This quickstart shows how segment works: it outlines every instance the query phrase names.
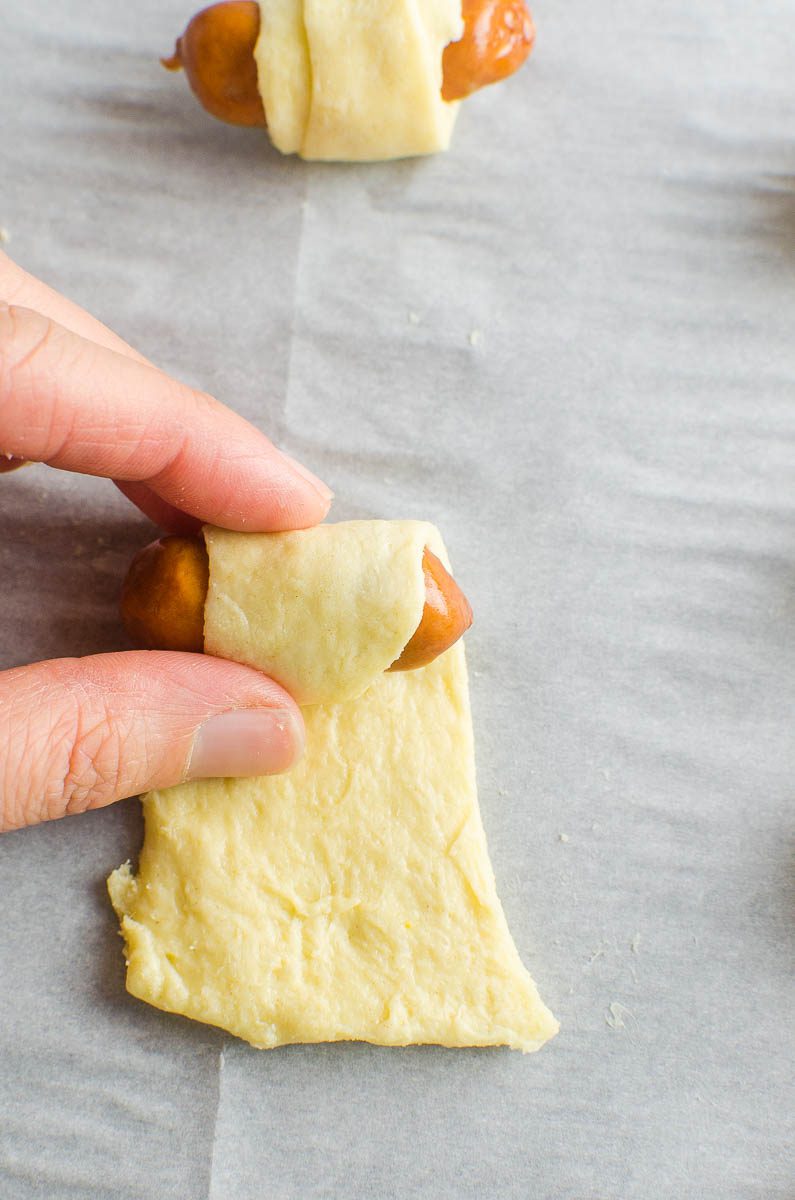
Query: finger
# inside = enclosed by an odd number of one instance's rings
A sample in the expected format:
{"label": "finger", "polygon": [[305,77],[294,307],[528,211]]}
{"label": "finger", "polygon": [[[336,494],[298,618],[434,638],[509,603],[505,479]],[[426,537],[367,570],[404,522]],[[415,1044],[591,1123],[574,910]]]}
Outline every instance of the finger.
{"label": "finger", "polygon": [[116,485],[123,495],[139,508],[153,523],[170,533],[185,535],[197,533],[201,528],[201,521],[182,512],[164,500],[143,483],[135,482],[122,482],[115,480]]}
{"label": "finger", "polygon": [[148,364],[141,363],[78,336],[35,311],[0,303],[0,450],[71,471],[142,483],[168,504],[200,520],[237,530],[276,530],[313,526],[327,514],[331,493],[319,480],[279,451],[253,426],[211,397],[180,384]]}
{"label": "finger", "polygon": [[28,465],[28,461],[22,458],[17,458],[0,452],[0,474],[10,473]]}
{"label": "finger", "polygon": [[0,251],[0,300],[36,310],[77,334],[105,347],[126,355],[140,362],[148,361],[111,330],[76,304],[61,295],[22,269],[4,253]]}
{"label": "finger", "polygon": [[44,662],[0,673],[0,829],[11,829],[103,806],[151,788],[168,787],[189,778],[270,774],[290,768],[303,749],[303,723],[300,711],[284,689],[249,667],[200,655],[140,651]]}

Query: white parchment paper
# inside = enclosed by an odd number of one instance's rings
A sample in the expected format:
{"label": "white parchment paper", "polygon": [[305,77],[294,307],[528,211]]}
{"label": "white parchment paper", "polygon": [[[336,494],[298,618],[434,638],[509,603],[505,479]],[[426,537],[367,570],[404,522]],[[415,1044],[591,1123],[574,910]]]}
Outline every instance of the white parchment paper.
{"label": "white parchment paper", "polygon": [[[538,46],[525,72],[465,103],[448,156],[368,167],[312,166],[278,157],[258,133],[215,124],[157,63],[191,12],[174,0],[108,5],[94,0],[32,1],[0,10],[0,221],[21,264],[84,304],[166,370],[216,393],[326,478],[336,491],[335,517],[425,517],[440,525],[477,620],[468,638],[483,814],[501,895],[519,948],[563,1029],[539,1055],[338,1045],[257,1052],[217,1031],[154,1011],[126,996],[121,948],[103,877],[140,846],[138,801],[0,839],[0,1196],[237,1200],[379,1197],[770,1200],[792,1196],[792,707],[795,696],[795,340],[792,323],[795,270],[795,8],[773,0],[743,7],[707,1],[537,4]],[[153,531],[108,484],[33,468],[0,479],[0,666],[125,646],[114,605],[127,560]]]}

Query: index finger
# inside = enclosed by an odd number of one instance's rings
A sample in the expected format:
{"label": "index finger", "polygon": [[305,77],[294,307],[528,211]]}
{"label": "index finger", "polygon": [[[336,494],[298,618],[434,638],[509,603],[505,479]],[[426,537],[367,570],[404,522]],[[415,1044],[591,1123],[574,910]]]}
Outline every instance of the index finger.
{"label": "index finger", "polygon": [[106,326],[74,302],[63,296],[27,272],[0,250],[0,300],[17,305],[34,309],[74,332],[96,343],[135,359],[140,362],[147,362],[147,359]]}
{"label": "index finger", "polygon": [[190,516],[235,530],[265,531],[307,527],[324,519],[332,494],[315,476],[283,454],[252,425],[213,398],[175,381],[149,364],[86,339],[37,312],[0,302],[0,451],[68,470],[146,485],[157,497]]}

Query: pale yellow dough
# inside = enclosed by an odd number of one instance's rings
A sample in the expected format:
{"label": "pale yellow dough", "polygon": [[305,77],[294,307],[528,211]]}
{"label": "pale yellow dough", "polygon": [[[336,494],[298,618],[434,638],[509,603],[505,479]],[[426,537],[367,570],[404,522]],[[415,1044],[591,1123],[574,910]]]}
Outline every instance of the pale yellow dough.
{"label": "pale yellow dough", "polygon": [[259,84],[271,139],[280,151],[318,160],[371,161],[432,153],[448,147],[457,112],[458,103],[441,100],[443,48],[464,33],[460,0],[260,0],[261,30],[255,49]]}
{"label": "pale yellow dough", "polygon": [[209,653],[258,667],[286,687],[301,705],[346,700],[358,696],[398,658],[421,621],[425,595],[422,555],[425,544],[444,557],[444,550],[435,527],[420,521],[355,521],[326,525],[314,530],[259,537],[206,527],[204,533],[210,561],[210,579],[205,611],[204,647]]}
{"label": "pale yellow dough", "polygon": [[[248,780],[204,781],[145,796],[146,836],[136,877],[126,864],[108,879],[126,945],[128,991],[160,1008],[220,1026],[261,1048],[289,1043],[358,1039],[386,1045],[432,1042],[450,1046],[506,1045],[534,1051],[558,1030],[513,944],[497,894],[477,802],[471,722],[463,644],[459,643],[433,663],[417,671],[373,675],[368,689],[355,699],[306,707],[307,753],[302,762],[286,776]],[[295,593],[294,604],[312,614],[317,576],[311,561],[323,563],[346,536],[344,524],[291,535],[250,535],[239,545],[224,539],[224,559],[248,573],[258,544],[269,563],[275,542],[305,541],[306,594]],[[347,572],[341,561],[334,572],[335,603],[328,611],[349,634],[346,607],[366,618],[367,607],[356,590],[363,583],[360,560]],[[377,560],[385,541],[384,522],[354,523],[363,554],[369,542]],[[424,524],[396,522],[395,545],[415,544],[413,534],[420,531],[443,554],[436,530]],[[211,572],[222,540],[210,531]]]}

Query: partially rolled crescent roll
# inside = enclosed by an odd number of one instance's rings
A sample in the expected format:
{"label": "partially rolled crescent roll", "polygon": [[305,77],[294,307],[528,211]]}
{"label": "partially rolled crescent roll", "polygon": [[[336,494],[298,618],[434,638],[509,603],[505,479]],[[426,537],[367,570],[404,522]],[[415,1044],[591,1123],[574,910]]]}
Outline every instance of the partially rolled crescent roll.
{"label": "partially rolled crescent roll", "polygon": [[205,609],[204,643],[206,652],[255,666],[281,683],[301,705],[344,701],[358,697],[398,659],[421,620],[426,595],[422,561],[426,544],[448,566],[439,533],[431,524],[417,521],[354,521],[325,525],[314,530],[259,537],[206,527],[204,532],[209,558],[209,585]]}
{"label": "partially rolled crescent roll", "polygon": [[196,782],[144,796],[146,832],[137,875],[126,864],[109,877],[109,891],[125,937],[128,991],[162,1009],[222,1027],[262,1049],[287,1043],[357,1039],[387,1045],[433,1042],[449,1046],[508,1045],[527,1051],[538,1049],[558,1028],[515,949],[496,890],[477,802],[471,721],[463,643],[458,642],[425,667],[384,673],[416,626],[423,604],[422,547],[448,560],[435,527],[421,522],[353,522],[286,534],[244,535],[206,531],[211,579],[205,612],[205,642],[215,652],[259,666],[284,683],[306,705],[307,749],[304,759],[285,776]]}
{"label": "partially rolled crescent roll", "polygon": [[349,0],[269,0],[261,5],[260,34],[254,52],[271,141],[284,153],[297,153],[306,159],[366,161],[432,153],[448,148],[459,104],[442,100],[442,54],[446,45],[459,39],[463,31],[461,0],[359,0],[355,5]]}

